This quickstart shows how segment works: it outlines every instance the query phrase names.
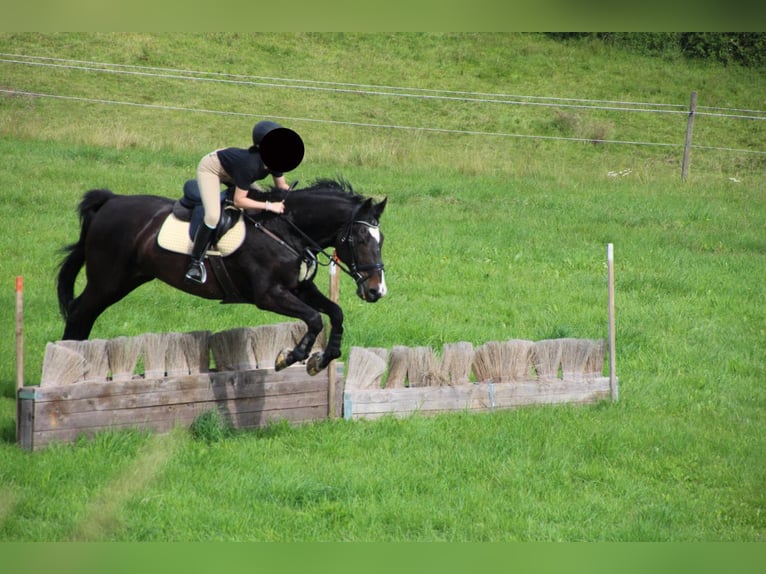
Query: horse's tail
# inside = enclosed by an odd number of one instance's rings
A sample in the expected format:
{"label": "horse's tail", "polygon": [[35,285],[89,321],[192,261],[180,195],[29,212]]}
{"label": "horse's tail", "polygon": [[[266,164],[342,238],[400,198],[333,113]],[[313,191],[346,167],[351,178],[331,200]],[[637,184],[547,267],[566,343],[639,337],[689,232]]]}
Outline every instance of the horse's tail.
{"label": "horse's tail", "polygon": [[76,279],[80,271],[85,264],[85,242],[90,225],[96,213],[107,201],[116,195],[109,190],[103,189],[95,189],[85,193],[81,202],[78,207],[81,229],[79,241],[63,248],[61,252],[68,253],[60,265],[57,283],[57,291],[60,311],[64,319],[68,319],[69,314],[74,297],[74,288]]}

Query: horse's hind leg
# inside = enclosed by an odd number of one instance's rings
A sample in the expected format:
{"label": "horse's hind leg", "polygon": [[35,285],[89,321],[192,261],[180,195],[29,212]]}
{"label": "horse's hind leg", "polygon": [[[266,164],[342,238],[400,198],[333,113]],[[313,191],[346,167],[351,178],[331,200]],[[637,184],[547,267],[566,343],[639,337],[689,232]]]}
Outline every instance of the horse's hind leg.
{"label": "horse's hind leg", "polygon": [[120,300],[137,287],[148,280],[143,279],[134,281],[118,288],[109,289],[89,281],[81,294],[72,301],[67,317],[62,340],[84,340],[88,338],[96,320],[107,308]]}

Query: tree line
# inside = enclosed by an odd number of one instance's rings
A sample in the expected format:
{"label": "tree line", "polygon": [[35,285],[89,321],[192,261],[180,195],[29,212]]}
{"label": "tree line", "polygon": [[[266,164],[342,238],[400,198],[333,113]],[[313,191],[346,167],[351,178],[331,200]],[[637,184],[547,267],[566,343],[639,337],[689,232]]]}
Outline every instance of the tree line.
{"label": "tree line", "polygon": [[734,64],[749,67],[758,67],[766,65],[766,33],[758,32],[565,32],[547,34],[559,40],[570,41],[597,40],[607,45],[621,48],[644,55],[663,56],[678,56],[694,59],[703,59],[712,60],[729,65]]}

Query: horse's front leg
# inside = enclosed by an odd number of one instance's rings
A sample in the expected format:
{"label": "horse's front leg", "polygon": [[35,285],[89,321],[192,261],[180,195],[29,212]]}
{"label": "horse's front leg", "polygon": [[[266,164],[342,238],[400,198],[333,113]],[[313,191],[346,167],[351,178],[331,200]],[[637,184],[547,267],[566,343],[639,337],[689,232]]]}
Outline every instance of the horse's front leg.
{"label": "horse's front leg", "polygon": [[[295,347],[283,349],[278,355],[275,362],[275,370],[279,371],[297,362],[305,360],[308,356],[319,334],[324,327],[320,313],[312,308],[310,312],[300,317],[308,327],[307,331]],[[307,368],[310,374],[315,375],[319,371],[313,372]]]}
{"label": "horse's front leg", "polygon": [[253,300],[260,309],[301,320],[307,325],[308,331],[295,348],[281,351],[275,361],[275,369],[279,371],[295,363],[306,359],[316,339],[324,326],[320,312],[302,300],[297,290],[291,290],[280,284],[272,284],[265,290],[256,294]]}
{"label": "horse's front leg", "polygon": [[[291,349],[289,348],[283,349],[278,355],[275,362],[275,370],[279,371],[295,363],[303,360],[307,358],[323,326],[321,322],[321,316],[317,313],[320,326],[318,330],[314,324],[313,320],[306,322],[309,327],[307,331],[295,347]],[[312,376],[318,373],[312,371],[306,368]]]}
{"label": "horse's front leg", "polygon": [[[310,306],[327,315],[330,321],[330,330],[324,351],[316,353],[310,357],[307,363],[307,372],[312,376],[317,374],[328,366],[331,361],[341,356],[341,346],[343,331],[343,313],[341,308],[322,293],[313,282],[301,285],[299,297]],[[314,342],[314,338],[306,350],[309,351]],[[311,336],[309,331],[303,338]]]}

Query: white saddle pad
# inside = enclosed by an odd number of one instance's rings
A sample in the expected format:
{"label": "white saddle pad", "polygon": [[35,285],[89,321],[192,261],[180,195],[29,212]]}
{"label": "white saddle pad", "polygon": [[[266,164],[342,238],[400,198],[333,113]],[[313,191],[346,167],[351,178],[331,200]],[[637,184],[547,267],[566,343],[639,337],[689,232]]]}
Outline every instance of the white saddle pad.
{"label": "white saddle pad", "polygon": [[[164,222],[157,237],[158,245],[163,248],[170,251],[183,254],[191,254],[193,243],[189,236],[190,223],[180,220],[171,213]],[[244,242],[246,229],[242,218],[227,232],[215,246],[208,250],[208,255],[218,255],[224,257],[234,253]]]}

